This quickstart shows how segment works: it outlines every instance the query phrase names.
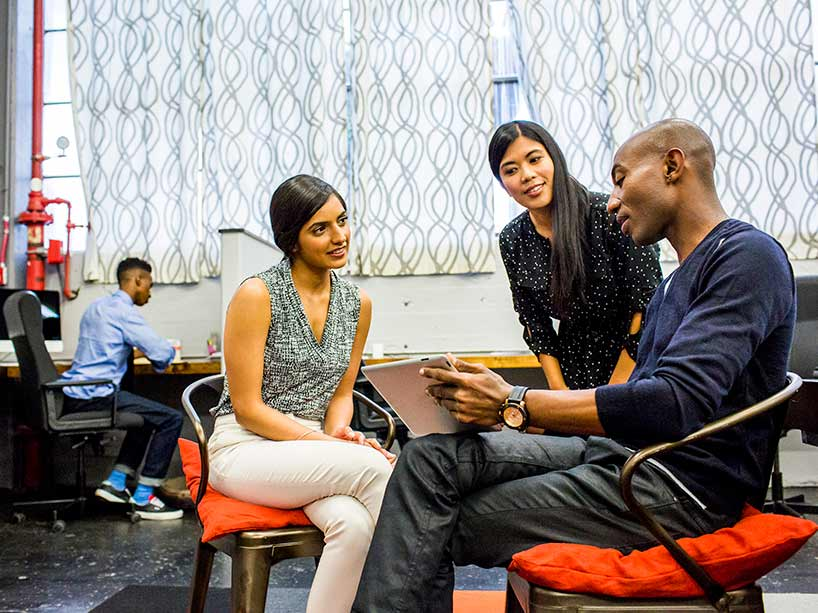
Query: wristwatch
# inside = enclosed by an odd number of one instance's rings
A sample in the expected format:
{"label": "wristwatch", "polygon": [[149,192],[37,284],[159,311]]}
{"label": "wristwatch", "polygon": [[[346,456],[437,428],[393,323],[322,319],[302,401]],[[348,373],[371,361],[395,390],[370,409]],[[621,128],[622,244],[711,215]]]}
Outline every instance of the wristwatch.
{"label": "wristwatch", "polygon": [[527,430],[529,423],[529,413],[525,405],[524,397],[529,388],[524,386],[514,386],[511,391],[507,399],[504,401],[499,410],[499,417],[503,424],[508,427],[523,432]]}

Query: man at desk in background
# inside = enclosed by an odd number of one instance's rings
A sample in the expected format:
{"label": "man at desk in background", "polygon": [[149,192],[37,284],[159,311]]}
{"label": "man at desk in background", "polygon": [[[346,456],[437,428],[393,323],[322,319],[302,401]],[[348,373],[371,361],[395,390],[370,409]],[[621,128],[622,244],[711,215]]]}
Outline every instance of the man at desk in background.
{"label": "man at desk in background", "polygon": [[[165,370],[175,357],[174,347],[154,332],[135,307],[141,307],[150,299],[152,284],[152,268],[146,261],[136,258],[126,258],[117,267],[119,290],[111,295],[97,299],[87,308],[81,319],[79,340],[72,366],[62,377],[68,380],[103,378],[112,379],[118,386],[126,370],[129,357],[135,348],[145,356],[159,372]],[[169,466],[182,425],[182,415],[170,407],[125,391],[117,391],[118,411],[139,414],[144,420],[143,428],[129,430],[122,444],[119,455],[111,473],[95,492],[97,497],[112,503],[132,504],[137,515],[147,520],[165,520],[181,518],[183,511],[167,505],[153,494],[154,488],[161,485]],[[109,385],[64,388],[66,413],[94,410],[108,410],[113,399]],[[126,487],[126,477],[134,477],[144,458],[144,464],[133,496]]]}

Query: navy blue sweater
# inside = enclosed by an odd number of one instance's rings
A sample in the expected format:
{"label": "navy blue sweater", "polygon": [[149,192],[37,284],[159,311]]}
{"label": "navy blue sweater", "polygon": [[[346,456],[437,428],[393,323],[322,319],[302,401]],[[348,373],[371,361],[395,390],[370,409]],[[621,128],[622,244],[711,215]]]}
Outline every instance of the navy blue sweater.
{"label": "navy blue sweater", "polygon": [[[795,318],[795,291],[793,274],[784,250],[774,239],[744,222],[730,219],[718,224],[670,277],[659,286],[646,310],[644,330],[634,370],[627,384],[597,387],[596,396],[600,420],[608,436],[626,446],[640,448],[654,443],[680,439],[708,423],[761,400],[785,386],[787,360]],[[745,501],[756,500],[764,492],[775,441],[773,411],[763,416],[659,458],[707,506],[726,514],[737,514]]]}

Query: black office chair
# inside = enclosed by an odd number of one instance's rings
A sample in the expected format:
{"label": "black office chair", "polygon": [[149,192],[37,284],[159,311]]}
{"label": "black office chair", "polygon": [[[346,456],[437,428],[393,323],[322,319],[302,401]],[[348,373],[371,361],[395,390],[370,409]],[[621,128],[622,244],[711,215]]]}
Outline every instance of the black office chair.
{"label": "black office chair", "polygon": [[[804,380],[804,389],[797,402],[793,402],[784,424],[784,432],[791,430],[801,430],[804,443],[818,446],[818,396],[813,390],[818,384],[818,322],[818,274],[796,277],[797,297],[797,315],[793,341],[789,358],[788,370],[797,374]],[[818,514],[818,505],[806,504],[803,494],[785,498],[783,490],[783,475],[781,471],[779,454],[776,450],[773,472],[771,476],[771,500],[765,504],[765,510],[777,513],[798,516],[805,513]]]}
{"label": "black office chair", "polygon": [[[15,350],[20,369],[25,407],[25,420],[28,426],[56,437],[70,437],[77,454],[76,477],[76,493],[74,497],[12,502],[12,508],[44,506],[52,508],[53,516],[52,530],[58,532],[64,530],[65,524],[57,518],[57,510],[77,506],[81,515],[86,501],[86,471],[85,458],[86,446],[103,434],[116,429],[140,428],[143,424],[143,417],[130,413],[118,414],[115,394],[110,410],[80,412],[63,414],[63,389],[70,386],[109,385],[116,393],[117,385],[111,379],[90,379],[79,381],[66,381],[60,380],[57,370],[46,348],[42,330],[42,318],[41,303],[33,292],[21,291],[11,295],[4,305],[3,311],[7,328]],[[13,516],[14,521],[23,521],[24,515],[16,512]]]}

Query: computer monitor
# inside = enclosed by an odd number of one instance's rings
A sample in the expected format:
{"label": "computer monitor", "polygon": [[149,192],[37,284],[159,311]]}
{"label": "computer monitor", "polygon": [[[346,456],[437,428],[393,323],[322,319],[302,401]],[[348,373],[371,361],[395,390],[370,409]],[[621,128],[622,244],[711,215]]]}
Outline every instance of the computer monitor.
{"label": "computer monitor", "polygon": [[[63,351],[63,344],[61,332],[60,306],[61,296],[59,291],[51,290],[24,290],[33,292],[40,299],[43,322],[43,333],[47,350],[51,353],[58,353]],[[15,352],[10,338],[3,313],[3,306],[8,298],[13,294],[23,290],[17,289],[0,288],[0,359],[3,355]]]}

